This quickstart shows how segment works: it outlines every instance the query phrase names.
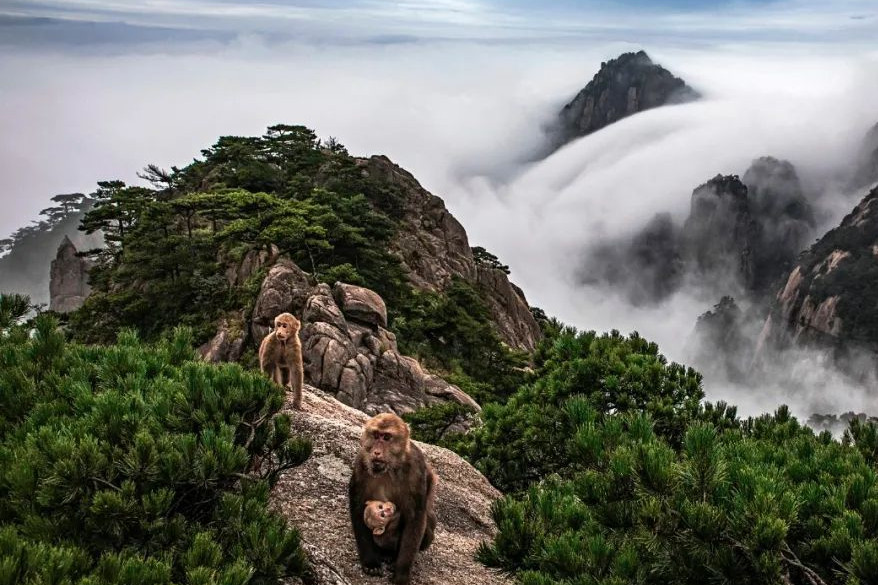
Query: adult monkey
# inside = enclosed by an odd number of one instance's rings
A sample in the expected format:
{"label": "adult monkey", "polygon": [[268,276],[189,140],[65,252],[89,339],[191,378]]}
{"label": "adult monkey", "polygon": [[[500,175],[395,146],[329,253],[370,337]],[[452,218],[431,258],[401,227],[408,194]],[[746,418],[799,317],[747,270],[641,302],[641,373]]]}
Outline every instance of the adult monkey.
{"label": "adult monkey", "polygon": [[[435,506],[436,476],[421,450],[411,441],[408,426],[400,417],[391,413],[382,413],[370,419],[364,427],[349,486],[349,504],[352,524],[360,559],[364,572],[371,575],[379,574],[383,559],[394,561],[393,582],[399,585],[409,584],[412,565],[417,552],[425,549],[432,543],[436,523]],[[400,521],[396,529],[399,536],[393,549],[382,548],[364,521],[366,502],[371,500],[392,501],[396,506]]]}

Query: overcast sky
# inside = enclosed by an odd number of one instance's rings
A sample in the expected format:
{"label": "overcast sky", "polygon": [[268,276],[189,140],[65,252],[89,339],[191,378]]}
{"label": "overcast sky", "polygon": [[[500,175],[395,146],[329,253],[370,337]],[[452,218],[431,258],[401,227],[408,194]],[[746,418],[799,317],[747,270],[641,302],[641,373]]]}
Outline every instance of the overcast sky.
{"label": "overcast sky", "polygon": [[[540,38],[587,37],[606,40],[641,40],[651,37],[712,41],[751,39],[843,41],[873,40],[877,28],[875,0],[632,0],[603,1],[575,0],[407,0],[393,3],[385,0],[266,0],[256,3],[227,0],[145,0],[137,2],[122,0],[2,0],[0,14],[17,17],[62,19],[70,30],[56,36],[69,39],[79,34],[79,42],[121,40],[95,26],[75,29],[75,23],[120,23],[146,29],[164,28],[179,29],[180,38],[210,30],[218,39],[227,40],[226,34],[247,33],[325,42],[359,41],[392,42],[432,39],[522,40]],[[144,39],[156,39],[156,31],[139,31]],[[50,41],[31,31],[30,41]],[[139,36],[128,29],[127,41],[137,40]],[[12,38],[14,33],[6,31],[5,36]],[[27,40],[15,35],[16,42]]]}

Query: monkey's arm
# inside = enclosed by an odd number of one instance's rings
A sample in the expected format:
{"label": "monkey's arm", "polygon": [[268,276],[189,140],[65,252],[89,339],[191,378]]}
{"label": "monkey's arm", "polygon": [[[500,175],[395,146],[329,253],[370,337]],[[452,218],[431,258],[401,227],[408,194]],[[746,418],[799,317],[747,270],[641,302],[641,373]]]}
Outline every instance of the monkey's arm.
{"label": "monkey's arm", "polygon": [[260,370],[265,373],[271,373],[269,367],[271,360],[270,356],[272,352],[271,333],[261,341],[259,352],[259,360]]}
{"label": "monkey's arm", "polygon": [[301,349],[298,353],[298,359],[294,359],[292,364],[290,365],[289,380],[289,385],[294,394],[293,403],[294,408],[298,409],[301,408],[302,396],[304,380],[304,376]]}
{"label": "monkey's arm", "polygon": [[361,564],[365,573],[372,575],[380,574],[382,561],[379,549],[373,539],[372,532],[365,523],[364,514],[365,498],[362,492],[363,481],[359,477],[357,470],[357,464],[355,461],[354,470],[349,485],[349,507],[354,534]]}
{"label": "monkey's arm", "polygon": [[427,478],[423,477],[420,482],[423,488],[413,495],[413,508],[408,515],[403,517],[403,528],[397,557],[394,567],[393,582],[398,585],[407,585],[410,581],[411,568],[415,557],[420,548],[427,526],[427,497],[429,488],[425,485]]}

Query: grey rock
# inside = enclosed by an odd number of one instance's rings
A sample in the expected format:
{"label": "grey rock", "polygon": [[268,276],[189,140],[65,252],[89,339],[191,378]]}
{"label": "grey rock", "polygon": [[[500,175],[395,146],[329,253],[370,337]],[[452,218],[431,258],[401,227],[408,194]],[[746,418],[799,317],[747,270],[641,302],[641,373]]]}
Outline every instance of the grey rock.
{"label": "grey rock", "polygon": [[740,282],[746,289],[752,289],[755,280],[754,247],[757,241],[757,225],[751,214],[747,188],[736,175],[725,176],[719,175],[695,189],[692,195],[690,214],[683,227],[681,236],[685,259],[706,281],[721,281]]}
{"label": "grey rock", "polygon": [[272,243],[268,248],[260,249],[252,249],[246,252],[240,261],[232,263],[227,267],[225,275],[230,285],[235,286],[239,286],[243,284],[254,274],[266,266],[272,265],[278,260],[280,253],[278,248]]}
{"label": "grey rock", "polygon": [[73,311],[81,307],[92,290],[88,281],[88,274],[92,264],[87,260],[77,256],[77,249],[70,239],[66,235],[58,248],[55,259],[51,262],[50,277],[50,310],[65,313]]}
{"label": "grey rock", "polygon": [[[457,387],[426,371],[414,358],[403,356],[398,353],[395,335],[375,323],[387,319],[383,300],[374,291],[337,282],[331,290],[327,284],[318,284],[305,302],[302,323],[303,359],[306,379],[321,390],[331,392],[344,403],[369,413],[391,411],[400,414],[411,412],[425,406],[451,400],[479,411],[478,404]],[[336,304],[337,300],[347,306],[346,314],[342,316],[342,309]],[[359,319],[358,324],[348,320],[345,316]]]}
{"label": "grey rock", "polygon": [[234,317],[226,317],[221,320],[216,334],[210,341],[199,347],[197,351],[203,360],[211,363],[215,363],[239,360],[245,348],[246,330],[242,314]]}
{"label": "grey rock", "polygon": [[345,317],[333,298],[332,293],[328,285],[321,282],[313,291],[306,301],[302,317],[303,322],[308,323],[312,323],[321,322],[328,323],[340,331],[347,331],[348,327]]}
{"label": "grey rock", "polygon": [[[878,260],[878,188],[874,187],[865,197],[842,221],[838,227],[829,231],[808,250],[800,255],[795,267],[779,288],[758,340],[754,363],[757,367],[775,365],[777,353],[789,348],[811,347],[830,351],[832,358],[849,375],[877,374],[874,357],[878,347],[878,333],[874,326],[878,310],[870,293],[878,287],[878,274],[871,268]],[[857,359],[859,353],[869,356],[867,360]]]}
{"label": "grey rock", "polygon": [[289,259],[284,258],[279,260],[272,266],[262,284],[260,292],[256,300],[251,317],[251,335],[258,343],[269,331],[275,317],[284,312],[289,312],[295,315],[301,315],[306,300],[312,287],[309,276]]}
{"label": "grey rock", "polygon": [[522,291],[511,283],[505,273],[486,274],[476,262],[465,230],[447,209],[442,200],[424,189],[412,175],[383,156],[374,156],[368,159],[359,159],[358,163],[366,174],[374,177],[382,183],[393,185],[403,193],[402,225],[391,244],[391,251],[399,257],[412,285],[420,290],[443,291],[451,284],[454,278],[460,278],[474,286],[486,301],[499,334],[510,347],[531,352],[543,336]]}
{"label": "grey rock", "polygon": [[[366,577],[361,570],[352,533],[347,500],[347,492],[352,463],[359,446],[359,438],[368,416],[313,388],[305,387],[302,412],[290,410],[293,434],[311,439],[314,453],[304,464],[284,473],[271,492],[271,505],[301,532],[304,548],[313,566],[317,585],[363,585],[367,583],[384,583],[386,579]],[[436,539],[431,547],[417,556],[412,575],[412,585],[507,585],[511,580],[477,562],[475,554],[481,542],[492,539],[496,530],[491,519],[491,503],[502,495],[475,469],[453,452],[431,445],[418,443],[439,477],[436,503],[438,520]]]}
{"label": "grey rock", "polygon": [[384,301],[377,293],[363,287],[337,282],[333,288],[333,295],[342,312],[348,319],[380,327],[387,327],[387,311]]}

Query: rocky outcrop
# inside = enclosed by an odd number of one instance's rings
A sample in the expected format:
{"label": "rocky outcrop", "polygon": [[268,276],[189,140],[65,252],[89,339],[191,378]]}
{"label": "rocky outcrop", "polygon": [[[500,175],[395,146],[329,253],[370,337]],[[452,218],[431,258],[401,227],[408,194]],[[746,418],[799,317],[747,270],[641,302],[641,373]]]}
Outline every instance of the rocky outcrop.
{"label": "rocky outcrop", "polygon": [[878,306],[875,302],[874,292],[878,284],[878,188],[874,188],[842,222],[840,226],[827,233],[803,255],[778,292],[759,339],[757,350],[757,361],[762,362],[769,360],[773,351],[794,346],[814,346],[843,351],[856,347],[875,351],[878,347]]}
{"label": "rocky outcrop", "polygon": [[273,265],[278,259],[280,255],[279,249],[273,243],[269,247],[261,249],[249,249],[239,261],[227,263],[227,268],[225,273],[226,279],[231,286],[238,286],[242,285],[255,274],[265,267]]}
{"label": "rocky outcrop", "polygon": [[697,188],[692,194],[690,215],[683,227],[681,237],[685,256],[698,273],[708,278],[725,278],[730,274],[747,288],[751,288],[754,282],[755,270],[753,256],[757,233],[756,224],[751,214],[747,187],[735,176],[719,175]]}
{"label": "rocky outcrop", "polygon": [[740,295],[757,300],[765,297],[781,279],[787,275],[814,232],[815,222],[812,207],[805,197],[796,171],[791,163],[770,157],[755,159],[742,178],[735,175],[718,175],[695,189],[691,197],[690,214],[682,226],[677,227],[669,214],[659,214],[627,240],[607,242],[593,250],[579,275],[584,283],[606,283],[626,293],[631,303],[639,305],[660,302],[687,282],[695,283],[698,288],[717,296]]}
{"label": "rocky outcrop", "polygon": [[211,340],[197,349],[204,361],[212,363],[218,363],[226,361],[238,361],[242,356],[245,349],[245,343],[247,338],[245,320],[243,314],[235,313],[222,318],[219,323],[217,332]]}
{"label": "rocky outcrop", "polygon": [[806,198],[796,170],[790,162],[770,157],[761,157],[753,162],[742,178],[742,182],[747,186],[751,214],[759,227],[755,245],[753,282],[751,288],[760,292],[778,284],[779,280],[791,270],[799,253],[805,249],[813,237],[816,224],[813,208]]}
{"label": "rocky outcrop", "polygon": [[511,347],[531,352],[542,336],[539,326],[533,316],[523,291],[511,283],[503,270],[480,265],[475,259],[465,230],[447,209],[443,201],[423,188],[412,175],[382,155],[358,160],[363,172],[400,190],[403,194],[402,226],[398,229],[390,250],[399,257],[412,285],[421,290],[441,291],[450,285],[454,278],[460,278],[475,286],[486,303],[502,339]]}
{"label": "rocky outcrop", "polygon": [[[314,568],[316,585],[353,585],[388,582],[387,575],[381,578],[364,576],[359,565],[348,512],[347,489],[362,427],[368,417],[313,388],[305,388],[302,411],[293,412],[292,433],[312,440],[313,454],[304,464],[283,474],[272,491],[272,506],[279,511],[301,532],[304,548]],[[417,555],[411,580],[414,585],[499,585],[511,582],[480,564],[474,558],[479,544],[492,538],[495,531],[490,514],[491,503],[500,495],[481,474],[453,452],[431,445],[418,443],[439,477],[436,503],[438,520],[435,540],[429,549]]]}
{"label": "rocky outcrop", "polygon": [[653,108],[672,103],[679,103],[699,98],[699,94],[682,80],[651,60],[643,50],[635,53],[625,53],[617,58],[601,64],[601,68],[593,78],[561,111],[556,125],[549,130],[555,149],[576,138],[588,135],[626,117]]}
{"label": "rocky outcrop", "polygon": [[88,282],[88,273],[92,264],[84,258],[77,256],[77,249],[70,239],[66,235],[57,250],[56,258],[51,262],[49,290],[50,294],[49,310],[65,313],[73,311],[81,307],[90,293],[91,289]]}
{"label": "rocky outcrop", "polygon": [[451,401],[479,410],[479,405],[462,390],[425,370],[418,361],[399,352],[395,335],[387,329],[387,309],[380,295],[366,288],[343,283],[313,285],[311,277],[289,259],[281,258],[268,271],[256,300],[249,323],[241,312],[227,315],[220,321],[216,335],[199,349],[202,359],[213,362],[240,360],[248,343],[257,348],[278,314],[288,312],[298,317],[302,324],[300,332],[306,381],[336,396],[342,402],[371,414],[390,411],[402,414],[430,405]]}
{"label": "rocky outcrop", "polygon": [[273,323],[274,317],[286,311],[300,316],[313,284],[310,276],[289,259],[281,259],[272,266],[262,284],[254,305],[251,317],[250,333],[254,339],[260,340],[267,335]]}
{"label": "rocky outcrop", "polygon": [[402,414],[449,400],[479,410],[478,404],[457,387],[424,370],[416,359],[399,354],[394,334],[386,330],[386,308],[380,296],[367,289],[337,282],[332,288],[325,284],[318,285],[306,301],[302,316],[303,357],[306,377],[312,384],[335,395],[340,401],[370,414],[389,411]]}

